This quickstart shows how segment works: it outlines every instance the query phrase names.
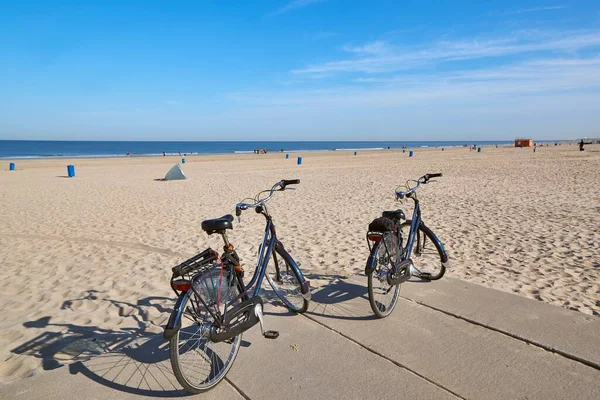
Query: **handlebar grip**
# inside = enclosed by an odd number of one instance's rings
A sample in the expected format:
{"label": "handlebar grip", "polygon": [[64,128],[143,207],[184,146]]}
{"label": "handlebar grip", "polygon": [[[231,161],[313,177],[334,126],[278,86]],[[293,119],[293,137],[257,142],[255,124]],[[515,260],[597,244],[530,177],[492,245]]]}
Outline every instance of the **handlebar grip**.
{"label": "handlebar grip", "polygon": [[428,177],[431,178],[442,177],[442,173],[431,173],[433,174],[428,174]]}
{"label": "handlebar grip", "polygon": [[282,180],[281,182],[284,187],[291,184],[298,184],[300,183],[300,179],[295,179],[291,180]]}

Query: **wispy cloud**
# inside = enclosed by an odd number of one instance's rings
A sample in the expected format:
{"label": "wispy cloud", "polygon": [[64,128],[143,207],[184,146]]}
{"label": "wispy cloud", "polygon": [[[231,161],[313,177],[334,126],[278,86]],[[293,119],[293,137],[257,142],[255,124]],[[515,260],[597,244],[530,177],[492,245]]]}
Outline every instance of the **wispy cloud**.
{"label": "wispy cloud", "polygon": [[320,3],[326,0],[293,0],[282,7],[265,15],[267,17],[271,17],[289,12],[298,9],[306,7],[312,4]]}
{"label": "wispy cloud", "polygon": [[504,11],[497,13],[492,12],[488,15],[513,15],[529,13],[547,11],[551,11],[565,9],[569,7],[562,5],[553,5],[551,6],[542,6],[538,7],[524,8]]}
{"label": "wispy cloud", "polygon": [[293,70],[292,73],[298,75],[333,73],[365,73],[372,74],[408,70],[427,65],[470,60],[540,53],[544,52],[557,53],[564,53],[593,48],[600,46],[600,31],[541,32],[535,31],[521,31],[502,38],[441,41],[427,45],[407,47],[394,46],[380,41],[368,43],[362,46],[347,46],[343,48],[354,57],[335,61],[331,61]]}
{"label": "wispy cloud", "polygon": [[344,51],[352,53],[367,55],[380,55],[389,52],[390,48],[386,42],[380,40],[372,42],[359,46],[353,46],[347,45],[343,47]]}

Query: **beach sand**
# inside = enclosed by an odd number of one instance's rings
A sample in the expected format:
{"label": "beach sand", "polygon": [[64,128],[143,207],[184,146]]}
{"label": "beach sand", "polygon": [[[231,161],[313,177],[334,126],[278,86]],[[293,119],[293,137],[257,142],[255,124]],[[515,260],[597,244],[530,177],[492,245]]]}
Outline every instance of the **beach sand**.
{"label": "beach sand", "polygon": [[[362,274],[368,254],[365,234],[368,223],[386,209],[403,208],[409,217],[412,211],[412,202],[396,203],[393,192],[397,185],[428,172],[442,172],[444,177],[420,190],[424,221],[438,234],[449,254],[451,266],[446,275],[586,313],[600,315],[600,145],[588,145],[582,153],[575,144],[537,148],[536,154],[530,149],[484,147],[480,154],[467,148],[416,150],[413,159],[399,151],[314,153],[294,154],[287,161],[284,154],[208,156],[187,156],[184,168],[188,181],[157,182],[180,157],[55,160],[16,160],[17,171],[8,171],[8,159],[0,172],[0,382],[9,382],[122,345],[124,338],[161,332],[175,298],[169,287],[171,267],[207,247],[221,249],[218,236],[208,237],[200,228],[201,220],[233,213],[235,203],[282,179],[301,178],[296,191],[278,192],[269,204],[279,236],[316,288],[332,277]],[[248,210],[229,236],[242,257],[248,275],[252,273],[264,227],[262,217]],[[67,163],[76,165],[76,178],[64,178]],[[296,165],[296,156],[303,155],[303,166]],[[94,340],[102,336],[102,346]]]}

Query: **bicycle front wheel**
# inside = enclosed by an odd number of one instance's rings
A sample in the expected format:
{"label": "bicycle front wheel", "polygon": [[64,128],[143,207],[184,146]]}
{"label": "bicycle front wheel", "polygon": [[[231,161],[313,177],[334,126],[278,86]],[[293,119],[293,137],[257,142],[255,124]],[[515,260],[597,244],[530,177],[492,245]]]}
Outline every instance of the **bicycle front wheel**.
{"label": "bicycle front wheel", "polygon": [[[369,301],[374,314],[379,318],[387,317],[394,309],[399,298],[400,284],[390,285],[387,280],[388,274],[392,273],[394,265],[393,264],[394,260],[390,258],[382,241],[374,243],[369,259],[375,265],[370,265],[367,272]],[[391,236],[395,241],[395,235]]]}
{"label": "bicycle front wheel", "polygon": [[222,314],[224,307],[233,306],[232,301],[238,294],[235,277],[231,286],[227,278],[223,276],[220,269],[214,269],[207,272],[196,281],[195,287],[202,297],[206,306],[201,302],[197,294],[191,289],[186,292],[181,307],[182,313],[181,320],[182,326],[176,334],[170,339],[170,359],[175,376],[184,389],[192,393],[198,393],[210,390],[223,379],[233,364],[239,350],[242,338],[240,334],[229,340],[215,343],[210,340],[210,333],[215,325],[214,319],[208,310],[207,305],[213,313],[218,309]]}
{"label": "bicycle front wheel", "polygon": [[309,301],[302,295],[301,288],[301,279],[294,268],[291,267],[292,259],[290,255],[282,248],[276,248],[271,258],[268,263],[266,273],[266,277],[273,290],[279,298],[290,311],[297,313],[304,313],[308,308]]}
{"label": "bicycle front wheel", "polygon": [[[443,263],[445,254],[442,248],[438,247],[437,241],[433,239],[433,235],[428,228],[420,226],[416,234],[411,258],[413,259],[415,270],[413,275],[424,280],[438,280],[444,275],[446,269]],[[407,240],[411,225],[411,220],[407,220],[401,224],[402,239]]]}

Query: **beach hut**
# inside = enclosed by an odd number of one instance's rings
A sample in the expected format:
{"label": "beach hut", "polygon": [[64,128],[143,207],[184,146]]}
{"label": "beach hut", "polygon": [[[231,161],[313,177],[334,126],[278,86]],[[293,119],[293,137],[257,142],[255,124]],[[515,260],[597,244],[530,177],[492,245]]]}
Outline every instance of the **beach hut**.
{"label": "beach hut", "polygon": [[516,138],[515,141],[515,147],[533,147],[534,143],[533,144],[533,139],[527,138]]}

